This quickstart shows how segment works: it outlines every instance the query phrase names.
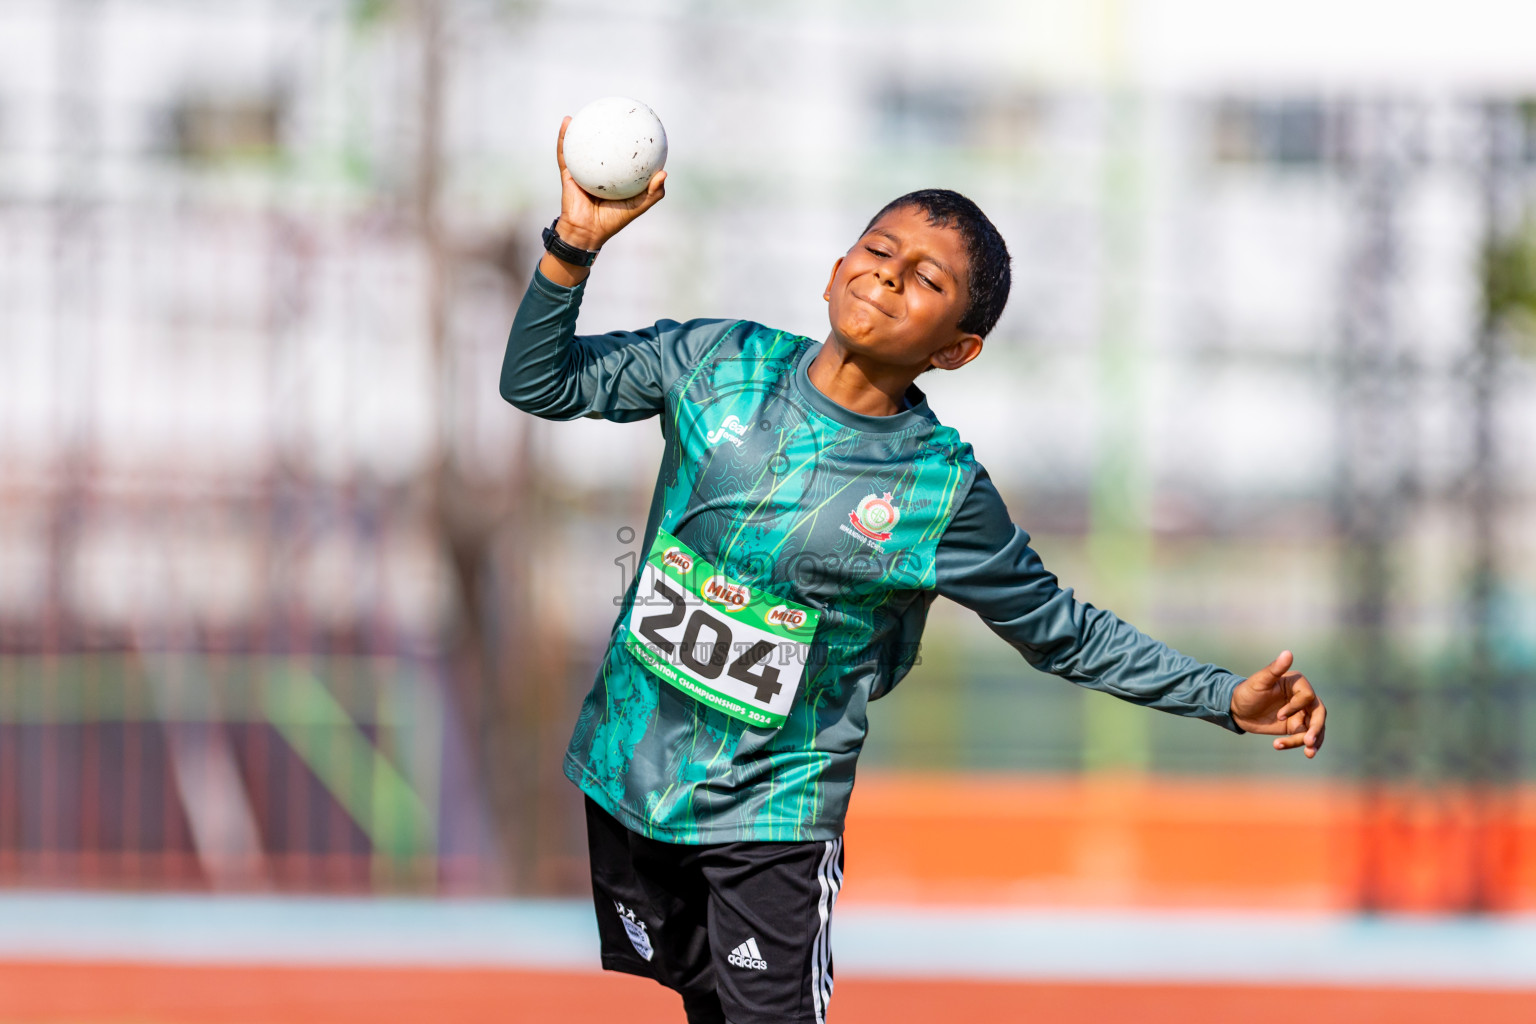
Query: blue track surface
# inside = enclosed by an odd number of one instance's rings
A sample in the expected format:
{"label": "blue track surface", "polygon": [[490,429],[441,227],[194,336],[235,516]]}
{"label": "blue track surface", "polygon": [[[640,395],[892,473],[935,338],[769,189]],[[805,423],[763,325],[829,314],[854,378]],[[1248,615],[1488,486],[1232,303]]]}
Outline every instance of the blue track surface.
{"label": "blue track surface", "polygon": [[[917,908],[859,905],[838,908],[834,929],[838,970],[863,975],[992,979],[1161,981],[1167,983],[1275,983],[1298,977],[1317,984],[1536,989],[1536,916],[1474,919],[1153,911],[1060,911]],[[575,901],[484,901],[168,896],[14,892],[0,895],[0,960],[112,960],[222,964],[474,966],[535,969],[596,970],[596,932],[590,903]]]}

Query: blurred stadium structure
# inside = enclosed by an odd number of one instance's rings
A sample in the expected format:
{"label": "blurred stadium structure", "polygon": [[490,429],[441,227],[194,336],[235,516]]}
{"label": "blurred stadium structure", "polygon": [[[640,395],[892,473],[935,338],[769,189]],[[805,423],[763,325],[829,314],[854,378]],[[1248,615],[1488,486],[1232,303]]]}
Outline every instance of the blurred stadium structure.
{"label": "blurred stadium structure", "polygon": [[[615,610],[660,447],[653,424],[538,423],[502,404],[494,384],[510,319],[558,200],[551,148],[560,115],[605,92],[637,94],[660,112],[672,137],[668,199],[605,252],[586,304],[584,331],[711,315],[745,316],[820,337],[824,275],[873,210],[900,191],[937,183],[969,193],[995,218],[1015,253],[1015,295],[981,365],[931,385],[935,410],[970,440],[1063,583],[1194,655],[1250,673],[1288,645],[1334,709],[1329,747],[1316,763],[1042,678],[958,609],[936,607],[921,667],[874,715],[850,845],[868,892],[896,895],[1481,910],[1536,906],[1536,261],[1536,65],[1522,79],[1311,88],[1223,71],[1150,85],[1123,49],[1135,26],[1090,23],[1082,67],[1024,43],[1048,4],[985,5],[986,34],[907,5],[880,21],[873,5],[543,4],[530,0],[371,0],[202,4],[172,0],[10,0],[0,16],[0,885],[340,892],[574,893],[585,883],[580,808],[559,759]],[[1306,878],[1276,896],[1199,875],[1251,850],[1284,852]],[[922,836],[938,810],[993,861],[958,889]]]}

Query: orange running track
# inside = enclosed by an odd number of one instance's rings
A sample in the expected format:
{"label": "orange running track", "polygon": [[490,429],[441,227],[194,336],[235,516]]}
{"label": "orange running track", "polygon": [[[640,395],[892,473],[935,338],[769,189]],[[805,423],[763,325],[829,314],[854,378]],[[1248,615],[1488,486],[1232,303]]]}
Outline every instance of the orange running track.
{"label": "orange running track", "polygon": [[[847,819],[848,891],[872,902],[971,905],[1206,907],[1351,910],[1369,893],[1377,910],[1459,913],[1475,903],[1494,911],[1536,911],[1536,785],[1481,793],[1445,786],[1427,790],[1402,785],[1369,792],[1356,785],[1324,780],[1179,778],[1162,776],[1061,776],[883,772],[861,773]],[[1254,872],[1254,864],[1277,865],[1283,870]]]}
{"label": "orange running track", "polygon": [[[0,964],[0,1023],[9,1024],[439,1024],[443,1022],[559,1022],[563,1024],[644,1024],[683,1021],[676,996],[647,981],[614,974],[510,971],[505,970],[170,966],[117,963],[13,963]],[[1237,1021],[1247,1024],[1438,1024],[1458,1020],[1489,1024],[1527,1024],[1536,1019],[1536,993],[1310,987],[1302,983],[1280,987],[901,981],[848,977],[839,979],[830,1017],[833,1024],[894,1024],[954,1020],[969,1022],[1068,1022],[1135,1021],[1139,1024],[1196,1024]]]}

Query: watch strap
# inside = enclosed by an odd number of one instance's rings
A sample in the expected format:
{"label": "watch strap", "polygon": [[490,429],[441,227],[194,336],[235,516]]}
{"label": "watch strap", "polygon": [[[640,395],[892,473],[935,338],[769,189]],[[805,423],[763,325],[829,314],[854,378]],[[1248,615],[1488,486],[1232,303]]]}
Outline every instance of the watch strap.
{"label": "watch strap", "polygon": [[576,266],[589,267],[593,264],[600,250],[587,250],[568,243],[557,234],[556,227],[559,221],[558,215],[542,233],[544,248],[559,260]]}

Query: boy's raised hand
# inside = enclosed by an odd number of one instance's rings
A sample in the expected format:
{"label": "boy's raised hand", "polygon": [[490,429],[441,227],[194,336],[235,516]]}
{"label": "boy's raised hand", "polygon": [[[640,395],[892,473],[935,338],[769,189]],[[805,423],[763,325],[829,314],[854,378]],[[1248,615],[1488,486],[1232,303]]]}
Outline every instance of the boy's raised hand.
{"label": "boy's raised hand", "polygon": [[625,226],[664,197],[665,170],[658,170],[650,179],[647,190],[627,199],[619,200],[597,199],[581,188],[568,171],[563,152],[563,141],[572,117],[568,116],[562,120],[557,141],[557,158],[562,180],[562,195],[561,210],[557,232],[564,241],[581,248],[596,250]]}
{"label": "boy's raised hand", "polygon": [[1250,676],[1234,689],[1231,700],[1231,712],[1238,725],[1247,732],[1280,735],[1272,744],[1278,751],[1304,745],[1307,758],[1315,757],[1324,740],[1325,707],[1304,675],[1288,671],[1293,660],[1292,652],[1286,650],[1267,666]]}

